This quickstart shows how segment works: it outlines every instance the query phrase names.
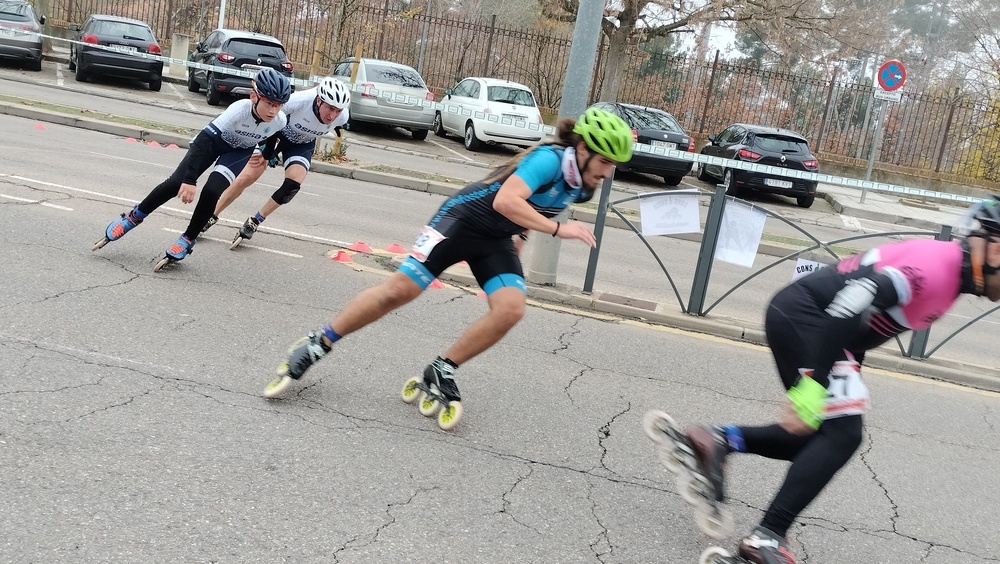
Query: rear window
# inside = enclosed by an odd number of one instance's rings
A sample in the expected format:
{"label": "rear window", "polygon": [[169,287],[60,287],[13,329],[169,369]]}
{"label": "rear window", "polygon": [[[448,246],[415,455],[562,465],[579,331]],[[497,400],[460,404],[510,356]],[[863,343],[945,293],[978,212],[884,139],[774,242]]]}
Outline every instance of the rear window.
{"label": "rear window", "polygon": [[22,2],[7,2],[0,0],[0,20],[19,22],[27,22],[33,20],[33,12],[30,5]]}
{"label": "rear window", "polygon": [[92,29],[93,34],[100,35],[147,41],[155,41],[151,31],[147,27],[135,24],[123,22],[105,21],[96,21]]}
{"label": "rear window", "polygon": [[226,49],[235,56],[256,58],[261,57],[269,57],[284,60],[286,59],[285,52],[282,46],[273,43],[253,40],[251,39],[235,39],[230,41]]}
{"label": "rear window", "polygon": [[407,67],[368,63],[365,68],[367,80],[377,82],[416,88],[425,88],[425,84],[419,74],[414,70]]}
{"label": "rear window", "polygon": [[535,102],[531,92],[520,88],[505,86],[490,86],[488,89],[488,100],[492,102],[498,102],[529,107],[535,107]]}
{"label": "rear window", "polygon": [[755,145],[761,149],[772,152],[805,154],[809,152],[808,144],[804,141],[800,139],[778,135],[762,135],[760,134],[755,136]]}
{"label": "rear window", "polygon": [[633,108],[624,106],[620,106],[620,110],[624,119],[632,129],[650,129],[670,131],[676,133],[684,134],[683,130],[675,119],[668,113],[658,110],[646,108]]}

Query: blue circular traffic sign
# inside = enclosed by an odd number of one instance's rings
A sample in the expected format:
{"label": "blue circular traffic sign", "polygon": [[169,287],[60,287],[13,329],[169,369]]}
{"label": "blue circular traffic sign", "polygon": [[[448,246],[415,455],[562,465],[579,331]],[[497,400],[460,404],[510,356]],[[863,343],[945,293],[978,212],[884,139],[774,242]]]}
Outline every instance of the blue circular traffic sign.
{"label": "blue circular traffic sign", "polygon": [[877,71],[877,79],[880,87],[886,91],[894,91],[900,88],[906,80],[906,71],[904,65],[900,62],[896,60],[889,60],[882,64]]}

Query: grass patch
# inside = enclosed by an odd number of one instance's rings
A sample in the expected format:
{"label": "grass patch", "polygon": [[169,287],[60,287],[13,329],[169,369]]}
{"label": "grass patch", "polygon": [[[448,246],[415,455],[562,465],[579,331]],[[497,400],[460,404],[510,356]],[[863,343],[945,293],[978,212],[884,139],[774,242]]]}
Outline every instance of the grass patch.
{"label": "grass patch", "polygon": [[38,101],[12,96],[0,94],[0,101],[12,103],[73,116],[95,119],[110,122],[136,126],[145,129],[193,136],[199,130],[147,120],[137,118],[133,118],[66,105]]}
{"label": "grass patch", "polygon": [[451,177],[434,173],[430,173],[378,164],[366,165],[360,166],[361,169],[370,171],[386,173],[418,178],[425,180],[432,181],[461,186],[467,185],[471,182],[466,179]]}

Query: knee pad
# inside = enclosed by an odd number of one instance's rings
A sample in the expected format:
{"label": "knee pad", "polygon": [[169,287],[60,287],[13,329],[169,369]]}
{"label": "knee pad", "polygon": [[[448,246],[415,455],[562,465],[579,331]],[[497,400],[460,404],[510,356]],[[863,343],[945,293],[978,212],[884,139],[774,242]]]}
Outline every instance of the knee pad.
{"label": "knee pad", "polygon": [[301,187],[300,183],[286,177],[282,184],[273,194],[271,198],[275,202],[280,205],[286,204],[292,200]]}

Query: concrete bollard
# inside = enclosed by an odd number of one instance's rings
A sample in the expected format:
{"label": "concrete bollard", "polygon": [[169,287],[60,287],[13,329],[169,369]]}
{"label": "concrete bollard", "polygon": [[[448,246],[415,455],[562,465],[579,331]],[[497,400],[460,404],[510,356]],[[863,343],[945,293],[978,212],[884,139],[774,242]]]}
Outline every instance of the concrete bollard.
{"label": "concrete bollard", "polygon": [[[188,60],[189,49],[191,36],[186,34],[174,33],[171,39],[170,57],[175,59]],[[169,64],[165,64],[163,73],[178,77],[186,75],[186,69],[182,66]]]}

